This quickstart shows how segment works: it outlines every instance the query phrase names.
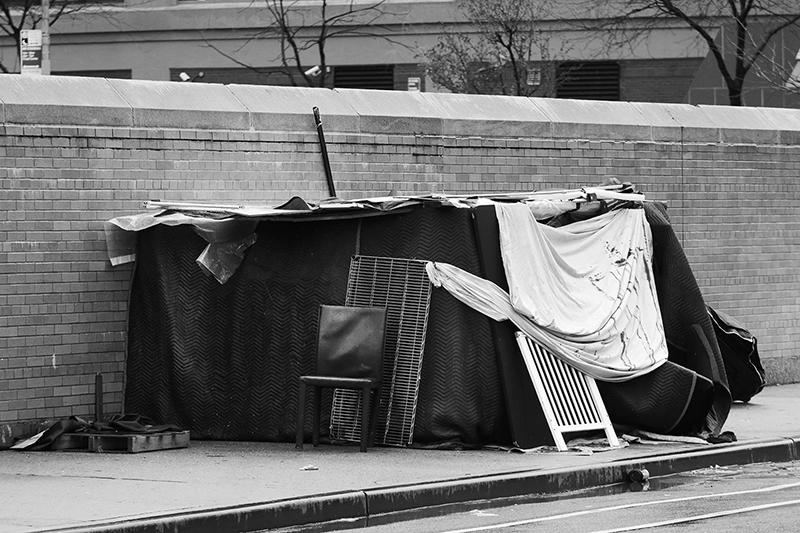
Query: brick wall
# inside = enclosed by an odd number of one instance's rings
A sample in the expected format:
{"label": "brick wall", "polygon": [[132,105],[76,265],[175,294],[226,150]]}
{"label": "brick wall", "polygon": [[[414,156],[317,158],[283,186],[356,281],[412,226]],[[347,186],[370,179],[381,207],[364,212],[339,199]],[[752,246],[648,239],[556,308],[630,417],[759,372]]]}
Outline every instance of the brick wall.
{"label": "brick wall", "polygon": [[143,200],[205,201],[276,205],[294,195],[313,200],[328,196],[311,108],[320,107],[338,195],[345,198],[383,195],[394,189],[400,194],[439,192],[451,194],[577,187],[612,177],[636,183],[649,199],[665,201],[708,303],[740,319],[757,337],[771,383],[799,381],[800,214],[797,206],[800,165],[800,111],[607,102],[588,102],[501,97],[172,83],[0,75],[0,318],[0,445],[44,422],[72,415],[94,417],[94,377],[101,372],[105,382],[104,411],[111,414],[122,409],[127,294],[132,272],[131,266],[111,267],[107,257],[102,223],[116,216],[140,212]]}

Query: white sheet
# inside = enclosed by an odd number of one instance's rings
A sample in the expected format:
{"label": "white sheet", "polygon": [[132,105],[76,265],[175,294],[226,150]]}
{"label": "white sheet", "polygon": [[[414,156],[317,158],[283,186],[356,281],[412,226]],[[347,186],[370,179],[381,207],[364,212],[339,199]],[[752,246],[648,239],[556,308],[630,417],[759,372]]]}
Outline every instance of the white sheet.
{"label": "white sheet", "polygon": [[481,279],[451,265],[436,263],[428,264],[428,273],[434,285],[443,287],[465,303],[496,320],[510,320],[522,331],[556,355],[593,377],[606,381],[623,381],[651,371],[667,360],[667,350],[652,272],[652,248],[650,231],[642,209],[619,210],[560,228],[553,228],[537,223],[526,204],[497,204],[496,211],[500,227],[501,252],[510,289],[510,295],[487,280]]}

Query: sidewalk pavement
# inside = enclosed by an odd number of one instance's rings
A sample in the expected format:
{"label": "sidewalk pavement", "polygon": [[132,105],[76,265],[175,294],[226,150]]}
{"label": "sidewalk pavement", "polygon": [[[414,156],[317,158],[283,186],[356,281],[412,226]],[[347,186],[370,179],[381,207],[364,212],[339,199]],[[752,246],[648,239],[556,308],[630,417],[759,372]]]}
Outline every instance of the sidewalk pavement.
{"label": "sidewalk pavement", "polygon": [[378,447],[361,454],[356,446],[309,446],[297,451],[292,443],[268,443],[191,441],[189,448],[133,454],[93,453],[82,451],[44,452],[0,451],[0,531],[11,533],[31,532],[234,533],[280,529],[324,529],[373,525],[474,508],[490,500],[511,499],[623,482],[633,468],[647,468],[652,477],[718,465],[792,461],[800,454],[800,384],[768,387],[747,404],[735,403],[724,429],[735,432],[739,442],[728,444],[651,443],[585,455],[573,452],[515,453],[493,450],[460,451]]}

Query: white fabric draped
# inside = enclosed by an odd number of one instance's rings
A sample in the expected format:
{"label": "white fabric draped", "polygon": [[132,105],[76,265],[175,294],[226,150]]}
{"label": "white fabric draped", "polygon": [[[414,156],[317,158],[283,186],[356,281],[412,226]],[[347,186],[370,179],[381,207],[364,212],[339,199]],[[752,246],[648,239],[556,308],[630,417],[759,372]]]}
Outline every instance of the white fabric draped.
{"label": "white fabric draped", "polygon": [[443,287],[466,304],[496,320],[511,320],[521,331],[556,355],[594,378],[606,381],[623,381],[651,371],[667,360],[667,349],[652,271],[652,247],[650,230],[642,209],[622,209],[555,229],[538,223],[526,203],[496,204],[502,256],[509,286],[509,294],[493,283],[447,264],[428,263],[428,274],[434,285]]}

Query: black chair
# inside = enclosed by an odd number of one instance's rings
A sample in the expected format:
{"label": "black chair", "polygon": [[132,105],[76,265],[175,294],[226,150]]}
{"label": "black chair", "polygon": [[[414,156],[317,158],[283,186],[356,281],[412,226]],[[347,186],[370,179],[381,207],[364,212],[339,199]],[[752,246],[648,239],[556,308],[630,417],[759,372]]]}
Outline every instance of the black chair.
{"label": "black chair", "polygon": [[296,434],[296,447],[303,449],[306,402],[306,388],[311,386],[313,393],[313,423],[312,444],[318,446],[319,437],[321,388],[335,388],[360,390],[362,403],[360,450],[365,453],[368,445],[373,446],[377,419],[382,373],[383,351],[386,327],[386,309],[377,307],[353,307],[322,305],[320,309],[317,342],[316,370],[314,375],[299,376],[298,408]]}

